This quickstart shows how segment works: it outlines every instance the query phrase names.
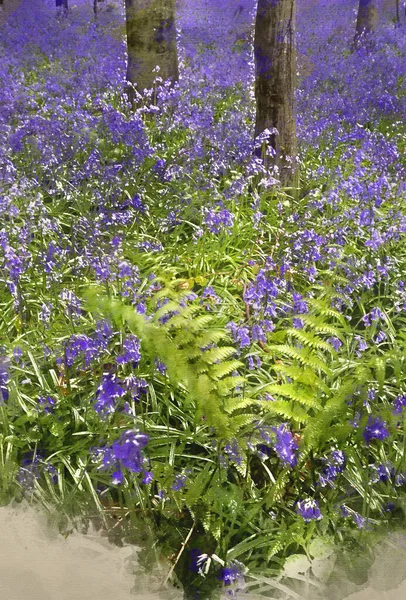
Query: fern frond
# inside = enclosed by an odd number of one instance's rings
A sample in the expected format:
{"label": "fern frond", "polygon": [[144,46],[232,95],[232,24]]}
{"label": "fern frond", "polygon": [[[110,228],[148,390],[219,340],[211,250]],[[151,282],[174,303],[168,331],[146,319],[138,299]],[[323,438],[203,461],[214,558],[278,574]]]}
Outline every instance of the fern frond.
{"label": "fern frond", "polygon": [[319,401],[310,393],[306,393],[305,387],[294,384],[270,384],[264,388],[263,387],[263,391],[270,393],[276,396],[280,396],[287,397],[294,401],[296,401],[305,406],[319,410],[322,408]]}
{"label": "fern frond", "polygon": [[237,351],[235,347],[227,346],[222,346],[210,349],[201,354],[201,360],[208,364],[213,364],[218,362],[223,361],[236,353]]}
{"label": "fern frond", "polygon": [[318,357],[311,353],[306,349],[301,349],[295,348],[286,344],[282,344],[280,345],[272,345],[268,346],[268,350],[275,356],[284,355],[296,360],[301,364],[305,366],[312,367],[321,371],[327,375],[330,375],[331,369],[321,361]]}
{"label": "fern frond", "polygon": [[305,324],[312,328],[312,329],[318,333],[324,333],[336,337],[340,339],[342,338],[342,331],[331,325],[322,321],[319,317],[313,315],[307,314],[302,314],[301,317]]}
{"label": "fern frond", "polygon": [[299,423],[307,423],[310,418],[306,411],[290,402],[282,400],[277,400],[275,401],[258,401],[258,403],[264,411],[268,411],[277,414],[285,419],[289,419],[295,421]]}
{"label": "fern frond", "polygon": [[223,377],[244,366],[242,362],[238,360],[234,359],[234,360],[225,361],[224,363],[212,365],[210,369],[210,374],[212,378],[216,379],[220,379]]}
{"label": "fern frond", "polygon": [[230,394],[234,390],[238,387],[244,385],[247,381],[245,377],[239,376],[229,376],[217,381],[217,390],[220,396],[226,396]]}
{"label": "fern frond", "polygon": [[290,336],[299,341],[306,346],[307,346],[314,350],[323,350],[329,353],[335,352],[332,346],[317,336],[307,331],[300,329],[290,328],[286,331]]}
{"label": "fern frond", "polygon": [[324,382],[313,370],[304,368],[297,365],[290,365],[275,363],[272,368],[283,376],[288,377],[293,380],[318,389],[329,395],[330,393],[330,389]]}

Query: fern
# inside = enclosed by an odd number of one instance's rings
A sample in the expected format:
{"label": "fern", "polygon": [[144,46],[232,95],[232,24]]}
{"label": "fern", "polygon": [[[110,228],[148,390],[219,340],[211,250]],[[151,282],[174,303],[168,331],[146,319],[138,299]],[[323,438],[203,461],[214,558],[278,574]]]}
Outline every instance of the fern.
{"label": "fern", "polygon": [[[170,301],[156,312],[153,320],[149,321],[119,300],[108,299],[97,294],[97,290],[90,290],[86,295],[89,306],[93,312],[100,311],[109,316],[120,326],[125,323],[140,338],[144,352],[151,360],[158,358],[165,363],[170,384],[178,391],[177,402],[185,407],[195,405],[195,423],[204,418],[207,425],[215,429],[220,439],[231,439],[239,428],[252,420],[250,415],[238,415],[238,421],[230,416],[236,409],[248,408],[250,404],[240,405],[240,398],[233,398],[234,390],[242,381],[228,376],[242,365],[241,361],[227,359],[237,352],[233,346],[219,345],[206,351],[203,344],[207,341],[228,339],[227,334],[215,330],[198,334],[213,322],[215,317],[197,314],[204,309],[199,306],[180,306],[180,295],[172,291],[177,284],[173,282],[170,289],[163,289],[158,292],[158,299],[172,297]],[[159,317],[174,311],[178,313],[166,323],[159,322]],[[156,295],[151,303],[156,305]],[[227,410],[225,410],[225,400],[227,400]]]}

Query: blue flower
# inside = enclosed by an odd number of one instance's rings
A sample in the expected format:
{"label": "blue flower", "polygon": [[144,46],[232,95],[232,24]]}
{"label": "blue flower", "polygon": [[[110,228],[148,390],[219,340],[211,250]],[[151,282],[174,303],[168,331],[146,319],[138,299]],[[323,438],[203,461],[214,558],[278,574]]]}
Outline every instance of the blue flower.
{"label": "blue flower", "polygon": [[283,463],[289,465],[293,468],[297,463],[297,458],[295,454],[298,448],[298,446],[295,441],[291,432],[289,431],[287,423],[283,423],[278,427],[272,427],[272,429],[276,435],[276,441],[274,445],[275,452],[276,452]]}
{"label": "blue flower", "polygon": [[123,345],[124,352],[116,358],[116,362],[119,364],[126,364],[131,362],[134,368],[136,367],[141,359],[140,346],[140,342],[135,335],[129,335],[124,342]]}
{"label": "blue flower", "polygon": [[150,484],[153,480],[153,473],[149,471],[144,471],[144,475],[142,481],[143,484]]}
{"label": "blue flower", "polygon": [[7,384],[9,379],[9,364],[10,362],[8,358],[4,356],[0,356],[0,403],[8,401],[9,395]]}
{"label": "blue flower", "polygon": [[240,348],[242,348],[251,344],[248,327],[244,326],[239,326],[233,322],[228,322],[227,327],[231,332],[235,343],[238,343]]}
{"label": "blue flower", "polygon": [[124,395],[125,391],[116,378],[115,374],[106,374],[103,378],[101,383],[96,392],[96,401],[94,405],[94,409],[100,416],[105,417],[114,412],[116,408],[116,399]]}
{"label": "blue flower", "polygon": [[376,439],[381,441],[385,439],[389,436],[389,432],[386,426],[386,422],[380,417],[373,417],[370,415],[368,419],[368,422],[363,432],[363,436],[367,444],[373,439]]}
{"label": "blue flower", "polygon": [[403,395],[398,395],[395,399],[393,405],[393,415],[397,415],[401,414],[403,410],[406,405],[406,394],[401,394]]}
{"label": "blue flower", "polygon": [[44,413],[48,414],[52,412],[53,409],[56,402],[52,397],[48,396],[46,397],[40,396],[38,400],[38,403],[39,407],[43,409]]}
{"label": "blue flower", "polygon": [[312,520],[319,520],[323,518],[317,500],[310,498],[300,501],[296,502],[296,510],[297,514],[301,516],[306,522],[310,522]]}
{"label": "blue flower", "polygon": [[338,351],[341,346],[343,345],[339,338],[335,337],[332,337],[327,339],[327,342],[333,347],[335,351]]}
{"label": "blue flower", "polygon": [[377,464],[371,465],[374,471],[371,478],[371,483],[376,483],[380,481],[385,482],[389,481],[395,473],[395,468],[391,462],[387,461],[387,462],[381,464]]}
{"label": "blue flower", "polygon": [[235,581],[243,579],[244,575],[245,569],[243,564],[237,561],[233,561],[229,566],[223,568],[217,578],[224,583],[225,586],[229,586]]}
{"label": "blue flower", "polygon": [[325,459],[326,462],[326,466],[323,472],[319,476],[319,484],[323,487],[330,485],[332,488],[336,479],[339,474],[343,472],[345,465],[345,458],[344,453],[340,450],[334,450],[330,455],[329,459]]}

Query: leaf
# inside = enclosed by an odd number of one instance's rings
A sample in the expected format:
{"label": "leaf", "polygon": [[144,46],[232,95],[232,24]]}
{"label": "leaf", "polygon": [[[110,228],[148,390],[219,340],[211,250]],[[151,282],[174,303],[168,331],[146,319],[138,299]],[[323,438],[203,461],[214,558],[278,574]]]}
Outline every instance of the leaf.
{"label": "leaf", "polygon": [[305,574],[310,568],[312,564],[308,558],[305,554],[293,554],[288,557],[284,563],[283,572],[285,576],[294,578],[301,574]]}

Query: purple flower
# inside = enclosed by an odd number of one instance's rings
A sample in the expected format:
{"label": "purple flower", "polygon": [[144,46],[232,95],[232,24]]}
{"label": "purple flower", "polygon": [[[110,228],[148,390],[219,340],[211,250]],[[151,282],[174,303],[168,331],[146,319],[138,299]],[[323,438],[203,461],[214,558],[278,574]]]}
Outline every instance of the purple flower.
{"label": "purple flower", "polygon": [[355,338],[358,342],[358,350],[357,354],[358,356],[362,355],[360,353],[368,349],[368,346],[365,340],[365,339],[360,336],[356,335]]}
{"label": "purple flower", "polygon": [[145,461],[142,451],[148,442],[148,436],[144,433],[134,430],[127,430],[122,433],[119,439],[114,442],[111,446],[94,449],[92,453],[93,460],[98,462],[102,459],[102,463],[99,468],[103,470],[114,470],[112,476],[112,483],[119,485],[123,482],[124,478],[122,471],[123,467],[134,473],[141,472]]}
{"label": "purple flower", "polygon": [[111,477],[111,483],[114,485],[121,485],[124,481],[124,475],[121,470],[114,471]]}
{"label": "purple flower", "polygon": [[178,491],[184,487],[186,483],[187,479],[187,474],[175,474],[175,479],[171,487],[172,490],[177,491]]}
{"label": "purple flower", "polygon": [[326,463],[326,467],[322,473],[319,477],[319,484],[323,487],[328,485],[332,487],[334,486],[334,483],[338,475],[343,472],[345,465],[345,458],[344,453],[340,450],[334,450],[328,459],[325,459]]}
{"label": "purple flower", "polygon": [[9,378],[9,368],[10,360],[5,356],[0,356],[0,404],[7,401],[9,397],[9,393],[8,390],[7,385]]}
{"label": "purple flower", "polygon": [[125,378],[123,382],[127,391],[129,391],[136,402],[139,402],[141,398],[141,394],[145,395],[148,391],[148,382],[144,379],[139,379],[132,374]]}
{"label": "purple flower", "polygon": [[400,473],[395,476],[395,485],[396,487],[400,487],[405,484],[406,477],[404,473]]}
{"label": "purple flower", "polygon": [[296,513],[302,517],[306,522],[310,522],[312,520],[319,520],[323,518],[317,500],[310,498],[300,501],[296,502]]}
{"label": "purple flower", "polygon": [[224,450],[225,453],[231,461],[235,462],[239,465],[241,465],[243,460],[243,456],[241,454],[237,439],[233,439],[232,442],[225,445]]}
{"label": "purple flower", "polygon": [[275,452],[276,452],[281,460],[285,465],[287,464],[293,467],[297,464],[297,458],[295,454],[298,448],[298,446],[295,441],[291,432],[289,431],[287,423],[283,423],[277,428],[272,426],[272,429],[276,435],[276,441],[274,447]]}
{"label": "purple flower", "polygon": [[96,401],[94,405],[94,409],[100,416],[105,417],[114,412],[116,408],[116,399],[124,395],[125,391],[116,378],[115,374],[108,374],[103,377],[102,381],[97,390],[96,395]]}
{"label": "purple flower", "polygon": [[128,430],[121,435],[120,439],[112,444],[112,447],[116,460],[120,462],[122,466],[133,472],[140,472],[142,469],[143,459],[142,461],[141,450],[148,444],[148,436],[144,433]]}
{"label": "purple flower", "polygon": [[126,364],[131,362],[134,368],[136,367],[141,359],[140,346],[140,342],[138,338],[134,335],[129,335],[125,340],[123,344],[123,348],[124,350],[123,354],[119,355],[115,361],[119,364]]}
{"label": "purple flower", "polygon": [[340,339],[336,337],[332,337],[327,339],[327,342],[333,347],[335,351],[338,351],[341,346],[343,345]]}
{"label": "purple flower", "polygon": [[229,566],[222,568],[222,569],[218,577],[219,580],[223,582],[226,586],[230,585],[237,580],[240,580],[244,578],[244,574],[245,570],[243,565],[237,561],[233,561]]}
{"label": "purple flower", "polygon": [[264,331],[260,325],[256,324],[252,326],[252,331],[251,329],[252,334],[252,338],[254,342],[259,342],[266,343],[267,340],[266,335]]}
{"label": "purple flower", "polygon": [[304,326],[304,322],[302,319],[295,317],[293,319],[293,324],[294,328],[298,329],[302,329]]}
{"label": "purple flower", "polygon": [[204,208],[204,222],[210,232],[216,234],[220,233],[221,230],[229,230],[233,225],[234,220],[234,216],[231,212],[224,208],[219,211],[216,211],[212,209]]}
{"label": "purple flower", "polygon": [[298,293],[294,292],[292,296],[294,303],[293,308],[294,312],[300,314],[307,313],[308,311],[308,307],[306,302],[302,299],[302,295]]}
{"label": "purple flower", "polygon": [[363,529],[366,524],[366,519],[363,517],[358,513],[354,511],[351,514],[352,519],[359,529]]}
{"label": "purple flower", "polygon": [[13,350],[13,356],[14,360],[18,365],[21,361],[21,359],[23,355],[23,352],[21,348],[19,347],[15,347]]}
{"label": "purple flower", "polygon": [[244,326],[239,326],[233,322],[228,322],[227,327],[231,332],[235,343],[238,343],[240,348],[242,348],[251,344],[248,327]]}
{"label": "purple flower", "polygon": [[401,394],[403,395],[398,395],[395,399],[393,403],[393,415],[397,415],[401,414],[403,410],[406,405],[406,394]]}
{"label": "purple flower", "polygon": [[153,473],[150,471],[144,471],[144,475],[142,481],[143,484],[150,484],[153,480]]}
{"label": "purple flower", "polygon": [[381,330],[375,337],[374,339],[374,343],[377,344],[378,344],[384,341],[387,337],[384,331]]}
{"label": "purple flower", "polygon": [[361,419],[361,413],[357,411],[353,419],[349,421],[349,423],[354,429],[358,428],[360,419]]}
{"label": "purple flower", "polygon": [[155,366],[159,373],[164,374],[166,374],[165,373],[167,369],[166,365],[161,361],[159,359],[155,359]]}
{"label": "purple flower", "polygon": [[372,465],[373,471],[374,471],[371,478],[371,483],[386,482],[392,478],[395,473],[395,468],[391,462],[388,461],[384,463]]}
{"label": "purple flower", "polygon": [[47,414],[51,413],[53,409],[56,402],[52,397],[48,396],[46,397],[40,396],[38,400],[38,404],[41,409]]}
{"label": "purple flower", "polygon": [[381,441],[385,439],[389,436],[389,432],[386,426],[386,422],[380,417],[372,417],[370,414],[368,421],[363,433],[363,437],[368,445],[372,439],[376,439]]}

